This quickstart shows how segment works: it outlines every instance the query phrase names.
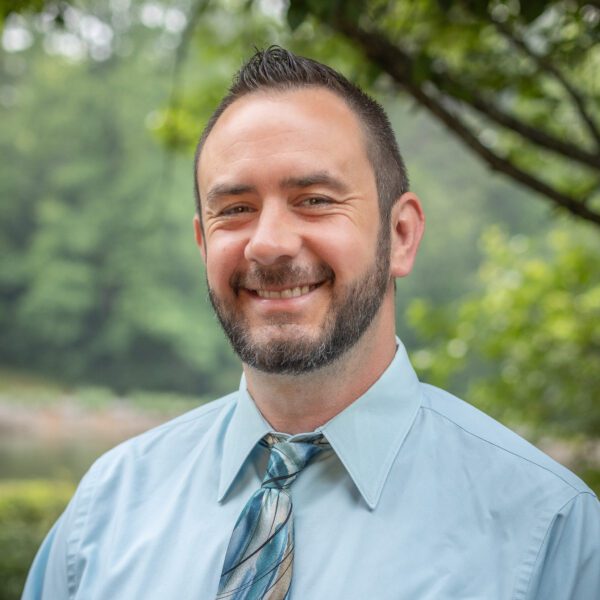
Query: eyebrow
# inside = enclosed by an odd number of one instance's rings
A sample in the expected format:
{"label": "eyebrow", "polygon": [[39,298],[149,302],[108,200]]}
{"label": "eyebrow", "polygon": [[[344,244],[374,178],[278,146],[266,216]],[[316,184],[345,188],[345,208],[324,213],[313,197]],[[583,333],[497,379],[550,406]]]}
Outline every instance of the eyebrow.
{"label": "eyebrow", "polygon": [[314,185],[324,185],[329,188],[340,193],[345,193],[348,191],[348,187],[341,181],[326,171],[319,171],[305,175],[296,177],[288,177],[280,181],[280,186],[287,189],[292,188],[303,188],[310,187]]}
{"label": "eyebrow", "polygon": [[256,188],[254,186],[242,184],[218,184],[209,190],[206,197],[206,202],[207,206],[210,206],[216,202],[220,197],[238,196],[250,193],[256,192]]}
{"label": "eyebrow", "polygon": [[[279,186],[284,189],[305,188],[317,185],[323,185],[339,193],[348,193],[348,188],[343,182],[326,171],[317,171],[304,175],[287,177],[279,181]],[[219,198],[235,196],[239,196],[251,193],[256,193],[256,187],[248,184],[233,184],[224,183],[216,185],[208,191],[206,198],[206,206],[212,206]]]}

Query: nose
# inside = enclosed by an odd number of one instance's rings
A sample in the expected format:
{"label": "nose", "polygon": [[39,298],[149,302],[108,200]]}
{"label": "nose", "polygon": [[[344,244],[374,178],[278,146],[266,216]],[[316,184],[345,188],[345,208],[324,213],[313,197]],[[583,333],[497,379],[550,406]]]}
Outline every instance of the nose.
{"label": "nose", "polygon": [[256,219],[254,228],[246,246],[244,253],[246,260],[265,265],[271,265],[276,263],[280,260],[294,258],[299,252],[301,245],[301,238],[295,226],[293,217],[286,208],[277,202],[265,202],[262,207]]}

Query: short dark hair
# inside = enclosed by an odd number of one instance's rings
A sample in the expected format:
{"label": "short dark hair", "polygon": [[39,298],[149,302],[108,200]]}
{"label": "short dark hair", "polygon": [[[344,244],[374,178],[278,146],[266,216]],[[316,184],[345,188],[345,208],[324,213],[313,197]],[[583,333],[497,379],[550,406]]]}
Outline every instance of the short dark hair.
{"label": "short dark hair", "polygon": [[339,73],[330,67],[311,59],[296,55],[286,49],[273,45],[266,49],[257,51],[242,67],[235,76],[229,90],[209,119],[197,145],[194,163],[194,185],[197,211],[201,216],[201,202],[198,183],[197,166],[201,152],[206,140],[217,121],[226,109],[238,99],[251,93],[266,90],[286,91],[307,87],[321,87],[331,91],[344,100],[357,116],[365,133],[367,155],[375,175],[382,222],[388,222],[393,204],[409,187],[408,176],[389,120],[381,105]]}

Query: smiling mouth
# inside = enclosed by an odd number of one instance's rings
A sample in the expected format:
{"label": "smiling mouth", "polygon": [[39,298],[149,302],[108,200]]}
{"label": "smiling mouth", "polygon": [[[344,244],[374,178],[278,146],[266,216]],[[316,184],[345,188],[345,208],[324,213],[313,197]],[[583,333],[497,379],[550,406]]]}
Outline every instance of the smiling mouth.
{"label": "smiling mouth", "polygon": [[268,299],[284,299],[300,297],[309,293],[321,285],[321,283],[308,285],[298,286],[284,289],[275,291],[276,290],[257,289],[253,290],[249,290],[261,298]]}

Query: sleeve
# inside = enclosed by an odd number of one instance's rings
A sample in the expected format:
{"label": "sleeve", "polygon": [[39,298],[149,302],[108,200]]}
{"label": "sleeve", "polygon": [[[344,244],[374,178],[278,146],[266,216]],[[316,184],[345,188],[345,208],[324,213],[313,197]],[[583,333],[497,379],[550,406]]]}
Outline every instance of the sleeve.
{"label": "sleeve", "polygon": [[68,599],[69,595],[67,583],[67,567],[66,560],[67,552],[65,514],[63,514],[48,533],[37,553],[28,575],[23,594],[22,600],[48,600],[53,599],[57,600]]}
{"label": "sleeve", "polygon": [[75,596],[84,562],[78,556],[92,490],[90,482],[92,472],[88,472],[82,480],[69,504],[47,535],[37,553],[29,571],[21,600],[70,600]]}
{"label": "sleeve", "polygon": [[600,502],[591,492],[582,492],[565,504],[552,521],[539,553],[530,582],[527,600],[600,600]]}

